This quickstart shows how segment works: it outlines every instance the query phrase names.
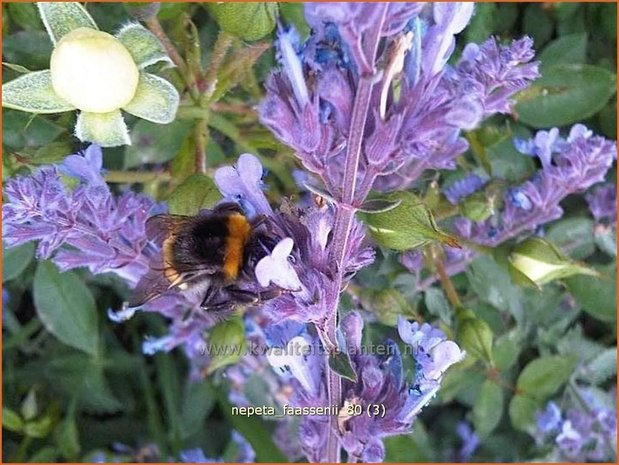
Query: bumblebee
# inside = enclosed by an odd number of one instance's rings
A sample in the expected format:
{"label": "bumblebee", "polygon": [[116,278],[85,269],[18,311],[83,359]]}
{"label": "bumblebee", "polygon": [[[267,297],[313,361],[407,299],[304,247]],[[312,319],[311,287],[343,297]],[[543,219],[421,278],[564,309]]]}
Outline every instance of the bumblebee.
{"label": "bumblebee", "polygon": [[211,210],[192,216],[162,214],[149,218],[146,223],[146,237],[161,246],[161,255],[154,260],[149,271],[139,282],[128,306],[135,307],[150,302],[171,289],[196,294],[202,297],[201,307],[206,310],[215,311],[231,310],[238,304],[252,304],[275,297],[281,293],[281,289],[267,289],[262,292],[254,292],[238,287],[242,281],[251,277],[250,271],[259,259],[267,255],[274,244],[267,231],[262,231],[269,220],[261,215],[251,222],[236,203],[222,203]]}

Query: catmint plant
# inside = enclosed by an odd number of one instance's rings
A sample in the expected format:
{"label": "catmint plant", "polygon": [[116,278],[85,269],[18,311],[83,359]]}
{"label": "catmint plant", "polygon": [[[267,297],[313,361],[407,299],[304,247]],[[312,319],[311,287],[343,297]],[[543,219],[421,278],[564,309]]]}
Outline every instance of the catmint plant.
{"label": "catmint plant", "polygon": [[[493,6],[474,2],[130,5],[127,10],[149,28],[131,21],[114,36],[99,29],[86,6],[40,2],[35,9],[54,45],[48,70],[29,72],[3,85],[3,107],[42,115],[79,110],[74,136],[90,145],[73,146],[72,121],[45,120],[51,133],[55,124],[71,124],[61,144],[48,143],[63,156],[39,159],[16,149],[6,156],[10,171],[3,185],[3,244],[11,264],[25,262],[8,282],[27,272],[31,264],[23,258],[31,247],[37,266],[33,295],[42,324],[24,323],[28,279],[2,291],[12,365],[50,347],[49,354],[63,353],[55,343],[73,346],[52,366],[69,371],[76,365],[85,385],[42,415],[44,429],[31,413],[33,390],[22,398],[11,386],[9,404],[21,403],[19,411],[3,410],[3,428],[24,437],[16,462],[38,460],[26,455],[32,437],[46,438],[52,430],[67,461],[79,459],[77,427],[93,418],[121,419],[122,430],[134,428],[135,411],[139,417],[140,436],[115,441],[87,456],[96,461],[153,459],[205,463],[235,461],[357,462],[459,460],[523,460],[616,461],[615,394],[616,334],[611,329],[617,316],[607,309],[616,271],[616,184],[611,179],[617,151],[604,126],[583,110],[586,126],[568,112],[556,124],[543,124],[528,108],[537,98],[551,103],[578,72],[593,78],[612,74],[596,66],[566,63],[546,50],[567,50],[575,61],[584,39],[570,33],[567,42],[535,52],[548,41],[524,20],[532,36],[522,35],[515,22],[511,33],[488,37],[480,22],[493,17]],[[255,299],[235,303],[220,313],[205,305],[198,286],[187,289],[168,279],[169,248],[178,232],[172,228],[163,239],[148,219],[160,214],[209,216],[231,202],[259,232],[239,246],[239,274],[223,284]],[[161,273],[171,284],[134,307],[130,296]],[[81,310],[92,307],[91,333],[100,339],[89,352],[72,340],[85,333]],[[169,132],[149,133],[120,111],[160,124],[172,123]],[[572,17],[565,5],[527,5],[541,14]],[[51,315],[39,304],[51,287],[66,309],[54,307]],[[69,337],[58,335],[59,315],[76,321]],[[169,82],[150,72],[175,64],[174,79]],[[14,379],[22,383],[33,378],[34,364]],[[107,326],[100,328],[94,308],[107,312]],[[56,272],[56,283],[41,280],[46,267]],[[226,249],[236,238],[227,222]],[[158,153],[117,147],[131,143]],[[141,398],[125,400],[128,391],[140,391]],[[67,283],[82,284],[75,297]],[[94,400],[83,396],[94,385]]]}

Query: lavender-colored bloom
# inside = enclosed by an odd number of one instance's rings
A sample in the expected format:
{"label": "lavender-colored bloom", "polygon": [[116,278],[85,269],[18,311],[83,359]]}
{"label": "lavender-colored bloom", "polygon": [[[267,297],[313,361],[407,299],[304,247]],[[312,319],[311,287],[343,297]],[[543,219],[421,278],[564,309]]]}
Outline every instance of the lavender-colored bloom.
{"label": "lavender-colored bloom", "polygon": [[581,394],[587,403],[587,409],[577,408],[570,408],[564,415],[553,401],[549,402],[545,410],[537,413],[537,422],[538,430],[542,435],[540,439],[542,444],[550,441],[554,446],[557,457],[563,460],[586,462],[590,461],[597,462],[610,460],[614,454],[612,447],[616,444],[617,432],[616,414],[614,410],[600,405],[584,390]]}
{"label": "lavender-colored bloom", "polygon": [[[39,169],[29,176],[16,177],[7,182],[4,190],[6,201],[3,206],[3,238],[7,246],[11,247],[34,240],[38,241],[37,258],[52,259],[62,271],[85,266],[93,273],[113,272],[123,278],[131,285],[135,285],[148,266],[149,258],[158,252],[146,239],[144,225],[146,218],[157,206],[152,200],[142,195],[128,192],[115,199],[101,176],[101,150],[92,145],[81,154],[69,156],[63,164]],[[78,185],[72,189],[67,188],[60,175],[60,171],[77,177]]]}
{"label": "lavender-colored bloom", "polygon": [[[232,431],[232,443],[236,450],[234,457],[227,457],[227,461],[229,460],[238,463],[253,463],[255,459],[255,453],[252,447],[246,439],[236,431]],[[208,459],[201,448],[193,448],[191,449],[187,449],[180,452],[180,460],[184,463],[221,463],[225,461],[222,457]]]}
{"label": "lavender-colored bloom", "polygon": [[457,204],[461,199],[470,195],[482,188],[486,183],[486,181],[477,175],[473,174],[456,181],[443,190],[444,194],[451,204]]}
{"label": "lavender-colored bloom", "polygon": [[[282,70],[274,73],[267,82],[267,95],[259,109],[262,122],[283,142],[293,148],[306,169],[317,175],[334,198],[338,199],[343,178],[347,139],[352,132],[362,129],[350,127],[353,99],[363,76],[376,75],[375,62],[383,62],[383,73],[370,88],[372,105],[365,118],[364,156],[359,167],[360,187],[356,197],[360,203],[373,186],[382,189],[410,186],[425,169],[453,168],[455,158],[469,147],[460,132],[477,127],[482,120],[496,113],[508,113],[511,109],[511,96],[523,89],[538,76],[537,63],[533,63],[532,40],[523,39],[503,47],[492,38],[480,46],[469,46],[454,68],[446,64],[454,48],[454,36],[463,30],[473,13],[473,3],[429,3],[423,11],[422,4],[396,4],[342,3],[342,4],[306,4],[306,19],[314,30],[299,55],[289,32],[280,31],[280,45]],[[366,44],[377,35],[383,38],[382,55],[374,60]],[[394,95],[394,77],[406,69],[408,77],[399,81],[400,95],[397,100]]]}
{"label": "lavender-colored bloom", "polygon": [[478,436],[474,431],[469,423],[461,420],[456,427],[456,431],[462,442],[462,444],[458,452],[458,458],[460,462],[467,462],[475,452],[479,446],[480,440]]}
{"label": "lavender-colored bloom", "polygon": [[603,221],[613,225],[616,221],[617,217],[617,189],[615,184],[608,183],[606,184],[595,187],[592,192],[588,193],[586,197],[591,212],[596,221]]}
{"label": "lavender-colored bloom", "polygon": [[616,158],[616,144],[602,137],[594,135],[582,125],[574,125],[566,139],[559,137],[554,130],[543,132],[543,137],[536,136],[527,143],[533,147],[543,146],[549,151],[547,160],[540,171],[523,184],[507,191],[505,197],[505,209],[482,223],[474,223],[469,220],[461,220],[462,226],[465,222],[469,233],[464,236],[485,245],[494,246],[528,231],[533,231],[541,225],[561,217],[563,211],[559,204],[568,195],[584,191],[596,183],[602,181]]}
{"label": "lavender-colored bloom", "polygon": [[562,421],[561,410],[555,402],[549,402],[546,407],[543,411],[537,413],[537,424],[538,430],[545,434],[553,431],[557,431]]}

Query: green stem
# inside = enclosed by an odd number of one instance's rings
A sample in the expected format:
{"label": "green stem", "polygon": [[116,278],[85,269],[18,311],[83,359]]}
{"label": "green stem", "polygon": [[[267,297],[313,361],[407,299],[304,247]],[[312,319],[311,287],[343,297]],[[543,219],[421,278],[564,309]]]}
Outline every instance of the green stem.
{"label": "green stem", "polygon": [[128,184],[135,183],[146,183],[154,181],[170,181],[171,177],[169,173],[165,172],[152,172],[130,171],[117,171],[113,170],[107,172],[105,176],[105,180],[110,183]]}
{"label": "green stem", "polygon": [[205,91],[202,95],[200,101],[200,106],[207,107],[210,102],[209,101],[215,89],[220,68],[228,51],[233,44],[234,37],[230,34],[222,30],[219,34],[210,56],[209,65],[204,76],[205,87]]}
{"label": "green stem", "polygon": [[195,142],[196,147],[195,150],[195,172],[201,174],[205,174],[207,165],[206,160],[206,147],[209,137],[207,119],[203,118],[196,121],[194,132]]}
{"label": "green stem", "polygon": [[26,457],[28,449],[33,441],[33,437],[26,435],[22,439],[13,459],[12,462],[21,463],[25,462]]}
{"label": "green stem", "polygon": [[436,249],[432,248],[431,253],[435,268],[442,286],[451,305],[456,309],[463,307],[461,300],[446,270],[442,259]]}

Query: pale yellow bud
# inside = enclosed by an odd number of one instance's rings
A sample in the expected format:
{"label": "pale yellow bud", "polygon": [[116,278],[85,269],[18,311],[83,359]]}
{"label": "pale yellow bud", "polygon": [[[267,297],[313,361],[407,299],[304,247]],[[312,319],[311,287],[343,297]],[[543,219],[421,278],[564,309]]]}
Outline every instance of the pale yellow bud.
{"label": "pale yellow bud", "polygon": [[97,113],[106,113],[123,107],[134,98],[138,84],[139,74],[138,68],[129,52],[120,41],[108,33],[88,28],[79,28],[62,37],[52,53],[50,66],[53,88],[57,95],[82,111]]}

